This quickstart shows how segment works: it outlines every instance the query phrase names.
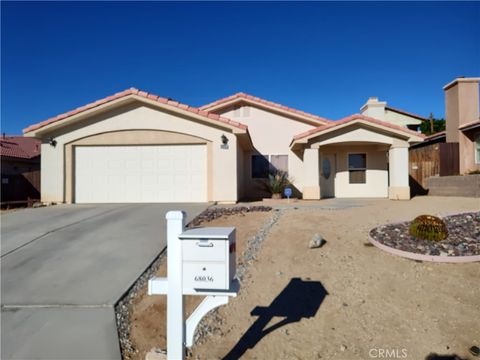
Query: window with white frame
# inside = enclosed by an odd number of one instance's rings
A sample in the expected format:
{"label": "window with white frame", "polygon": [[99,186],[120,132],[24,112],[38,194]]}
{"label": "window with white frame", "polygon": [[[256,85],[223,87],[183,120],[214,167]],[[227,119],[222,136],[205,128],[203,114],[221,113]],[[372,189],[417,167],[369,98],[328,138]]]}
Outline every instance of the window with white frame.
{"label": "window with white frame", "polygon": [[267,178],[269,173],[273,173],[279,171],[288,172],[288,155],[251,155],[251,177],[255,179],[256,178]]}
{"label": "window with white frame", "polygon": [[476,135],[475,140],[475,160],[477,164],[480,164],[480,133]]}
{"label": "window with white frame", "polygon": [[349,154],[348,156],[349,184],[366,184],[366,153],[358,153],[356,154]]}

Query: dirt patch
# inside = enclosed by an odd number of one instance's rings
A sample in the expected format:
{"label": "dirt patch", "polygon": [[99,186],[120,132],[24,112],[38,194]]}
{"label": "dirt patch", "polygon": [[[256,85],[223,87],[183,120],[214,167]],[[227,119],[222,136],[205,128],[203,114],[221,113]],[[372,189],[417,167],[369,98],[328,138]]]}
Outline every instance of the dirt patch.
{"label": "dirt patch", "polygon": [[[315,205],[301,204],[286,209],[263,243],[258,258],[252,262],[245,276],[239,296],[218,310],[217,330],[193,348],[192,359],[334,359],[345,360],[379,358],[401,358],[411,360],[424,360],[431,352],[443,355],[453,354],[472,359],[468,352],[469,347],[480,344],[480,330],[478,315],[480,310],[479,263],[459,264],[424,263],[393,256],[374,247],[367,246],[369,230],[383,224],[410,220],[421,214],[444,215],[458,212],[479,211],[478,199],[430,197],[419,197],[409,201],[367,200],[337,207],[336,201],[325,201],[331,208],[319,208]],[[139,352],[134,359],[143,359],[146,351],[155,346],[165,348],[165,297],[143,297],[134,306],[132,334]],[[207,226],[237,226],[240,250],[244,249],[240,242],[253,236],[267,214],[256,213],[215,220]],[[327,241],[323,247],[309,250],[308,243],[317,232]],[[188,299],[188,309],[201,299]],[[158,274],[165,275],[164,268]]]}
{"label": "dirt patch", "polygon": [[[442,215],[458,212],[479,210],[478,199],[422,197],[407,201],[366,200],[363,206],[334,210],[303,208],[287,210],[263,244],[259,260],[253,263],[238,297],[218,311],[224,321],[220,328],[224,336],[213,335],[206,342],[194,347],[193,359],[337,359],[344,360],[373,358],[387,351],[404,359],[423,360],[433,352],[443,355],[453,354],[472,359],[468,352],[469,347],[480,343],[480,328],[477,315],[480,310],[479,263],[463,264],[420,263],[390,255],[374,247],[365,247],[370,229],[382,224],[407,220],[424,213]],[[327,242],[321,249],[308,249],[308,242],[315,233],[321,234]]]}
{"label": "dirt patch", "polygon": [[[133,354],[129,354],[128,358],[134,360],[144,360],[146,352],[155,347],[166,349],[166,296],[150,296],[146,295],[147,289],[146,285],[139,291],[140,295],[133,302],[130,314],[131,322],[130,339],[136,352]],[[204,221],[201,226],[232,226],[236,227],[237,235],[237,256],[245,251],[247,242],[254,237],[263,224],[272,216],[272,212],[247,212],[242,214],[226,215],[210,221]],[[193,311],[203,298],[198,296],[186,296],[185,305],[187,316]],[[166,257],[164,257],[155,276],[165,277],[167,274],[167,264]],[[213,323],[219,323],[222,319],[214,318]]]}

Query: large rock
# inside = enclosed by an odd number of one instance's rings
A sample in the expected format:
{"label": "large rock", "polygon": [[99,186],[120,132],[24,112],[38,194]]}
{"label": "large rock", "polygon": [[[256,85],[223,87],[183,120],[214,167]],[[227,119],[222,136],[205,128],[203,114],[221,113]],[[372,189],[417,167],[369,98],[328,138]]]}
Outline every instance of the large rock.
{"label": "large rock", "polygon": [[315,234],[312,238],[309,243],[309,248],[313,249],[314,248],[319,248],[323,246],[326,242],[321,236],[320,234]]}

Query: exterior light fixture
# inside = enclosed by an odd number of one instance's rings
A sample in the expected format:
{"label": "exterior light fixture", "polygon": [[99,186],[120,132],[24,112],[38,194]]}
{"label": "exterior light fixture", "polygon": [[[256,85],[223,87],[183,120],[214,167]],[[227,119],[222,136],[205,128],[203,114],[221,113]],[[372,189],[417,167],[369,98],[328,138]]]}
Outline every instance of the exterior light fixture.
{"label": "exterior light fixture", "polygon": [[228,144],[229,140],[224,134],[222,134],[221,139],[222,144],[221,147],[223,149],[227,149],[229,148]]}
{"label": "exterior light fixture", "polygon": [[57,142],[54,138],[50,137],[51,138],[47,138],[47,140],[50,146],[55,147],[56,147]]}

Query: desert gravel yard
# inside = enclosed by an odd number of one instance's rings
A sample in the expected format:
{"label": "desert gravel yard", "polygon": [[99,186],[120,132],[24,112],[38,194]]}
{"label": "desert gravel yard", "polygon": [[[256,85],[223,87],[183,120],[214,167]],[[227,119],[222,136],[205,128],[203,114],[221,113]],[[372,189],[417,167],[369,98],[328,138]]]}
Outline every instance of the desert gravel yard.
{"label": "desert gravel yard", "polygon": [[[301,202],[288,205],[264,241],[257,260],[252,261],[238,297],[220,309],[210,325],[213,330],[193,348],[192,359],[338,359],[342,360],[380,358],[422,360],[432,353],[443,355],[457,355],[462,358],[473,359],[468,350],[471,346],[480,344],[480,263],[450,264],[418,262],[394,256],[371,246],[368,240],[369,231],[378,225],[412,219],[421,214],[443,215],[459,212],[480,210],[480,200],[472,198],[417,197],[410,201],[366,200],[356,201],[355,206],[339,206],[335,199],[318,202]],[[132,315],[132,337],[139,351],[133,358],[142,359],[151,347],[165,347],[165,298],[143,296],[135,302]],[[241,253],[247,240],[272,216],[273,212],[224,217],[202,225],[207,226],[236,226],[238,230],[237,240]],[[318,232],[327,242],[323,247],[315,249],[308,248],[309,241]]]}

